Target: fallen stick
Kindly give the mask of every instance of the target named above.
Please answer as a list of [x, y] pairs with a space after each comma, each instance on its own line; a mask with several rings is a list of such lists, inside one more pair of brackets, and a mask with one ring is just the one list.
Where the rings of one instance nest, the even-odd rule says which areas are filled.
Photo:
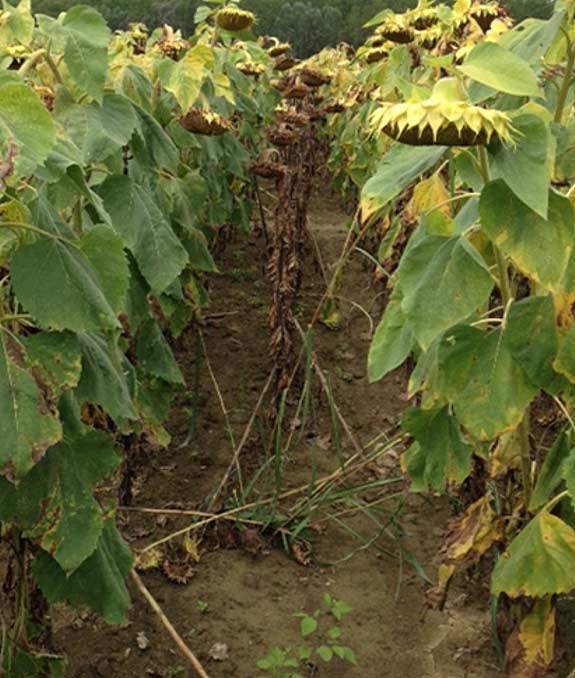
[[209, 676], [197, 658], [191, 651], [173, 626], [157, 602], [134, 569], [131, 572], [131, 577], [139, 591], [159, 618], [162, 624], [172, 638], [183, 657], [187, 660], [195, 672], [195, 674], [201, 678], [209, 678]]

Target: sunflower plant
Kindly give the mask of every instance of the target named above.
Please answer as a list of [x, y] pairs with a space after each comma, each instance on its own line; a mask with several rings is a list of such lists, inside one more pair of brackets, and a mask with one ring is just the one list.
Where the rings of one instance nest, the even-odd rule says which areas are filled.
[[[370, 348], [368, 365], [371, 381], [378, 381], [411, 358], [407, 396], [412, 404], [401, 423], [409, 442], [401, 464], [414, 492], [458, 496], [463, 508], [448, 530], [436, 584], [429, 592], [430, 604], [442, 607], [453, 575], [485, 557], [492, 563], [491, 608], [507, 616], [511, 633], [498, 639], [508, 675], [544, 675], [555, 658], [557, 596], [575, 590], [575, 312], [575, 146], [573, 142], [575, 87], [575, 2], [559, 1], [550, 20], [531, 19], [513, 28], [499, 4], [458, 1], [437, 20], [446, 32], [430, 52], [416, 42], [396, 47], [380, 61], [363, 66], [364, 96], [331, 124], [335, 153], [348, 161], [347, 172], [360, 190], [359, 221], [383, 224], [385, 252], [407, 212], [413, 225], [389, 284], [389, 301]], [[357, 172], [362, 160], [359, 152], [343, 154], [352, 135], [380, 151], [368, 181]], [[408, 17], [381, 15], [375, 19], [376, 33], [407, 24]], [[472, 497], [461, 492], [464, 487], [476, 487]]]

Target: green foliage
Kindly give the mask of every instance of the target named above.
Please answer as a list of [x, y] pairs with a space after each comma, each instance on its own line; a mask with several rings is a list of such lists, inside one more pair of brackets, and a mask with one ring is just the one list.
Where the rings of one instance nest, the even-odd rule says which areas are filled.
[[358, 663], [352, 649], [341, 644], [341, 639], [343, 632], [339, 624], [352, 610], [345, 602], [334, 599], [327, 592], [323, 597], [322, 606], [310, 614], [301, 613], [294, 615], [300, 618], [300, 634], [302, 639], [307, 644], [294, 647], [281, 647], [277, 646], [270, 649], [265, 656], [256, 662], [256, 667], [262, 671], [258, 678], [303, 678], [301, 671], [305, 671], [305, 665], [317, 657], [324, 663], [329, 663], [336, 658], [354, 665]]
[[[368, 361], [369, 379], [378, 380], [414, 356], [417, 362], [411, 374], [407, 396], [418, 404], [403, 415], [402, 426], [410, 441], [401, 463], [415, 492], [448, 493], [470, 477], [485, 479], [486, 490], [449, 529], [437, 590], [441, 599], [454, 570], [478, 559], [498, 542], [505, 543], [492, 575], [492, 594], [535, 598], [532, 613], [520, 622], [518, 640], [522, 647], [522, 671], [536, 673], [553, 660], [554, 595], [575, 590], [575, 536], [572, 510], [575, 487], [573, 444], [575, 364], [573, 302], [575, 298], [575, 146], [570, 139], [575, 117], [574, 102], [575, 34], [572, 2], [559, 3], [553, 16], [551, 3], [508, 3], [521, 20], [527, 9], [539, 17], [509, 30], [502, 21], [486, 41], [484, 28], [442, 8], [436, 44], [409, 45], [420, 57], [405, 68], [405, 48], [386, 45], [389, 55], [380, 60], [369, 60], [371, 41], [359, 52], [359, 62], [346, 63], [352, 75], [337, 82], [344, 110], [328, 127], [335, 147], [330, 162], [342, 187], [360, 189], [358, 219], [368, 228], [372, 222], [384, 233], [376, 269], [388, 271], [391, 296], [371, 343]], [[551, 439], [543, 446], [533, 419], [540, 405], [553, 397], [562, 425], [548, 430]], [[483, 120], [508, 120], [510, 135], [492, 139]], [[382, 13], [373, 23], [383, 29], [403, 19]], [[543, 659], [531, 651], [543, 643], [548, 649]], [[436, 82], [439, 67], [450, 80]], [[356, 88], [347, 98], [343, 86]], [[400, 131], [388, 123], [399, 119]]]
[[[238, 55], [214, 38], [190, 48], [186, 42], [180, 62], [164, 55], [156, 33], [144, 47], [144, 59], [136, 59], [133, 33], [113, 34], [98, 10], [81, 4], [57, 18], [31, 15], [27, 0], [14, 7], [7, 5], [0, 31], [0, 247], [2, 259], [2, 292], [0, 296], [0, 427], [5, 443], [0, 454], [0, 538], [23, 544], [26, 551], [16, 576], [32, 577], [49, 603], [63, 602], [99, 613], [109, 624], [121, 622], [130, 604], [125, 581], [132, 567], [131, 553], [115, 526], [113, 501], [108, 505], [95, 491], [119, 468], [122, 437], [145, 434], [150, 444], [166, 445], [170, 438], [163, 428], [173, 396], [186, 385], [169, 340], [200, 314], [207, 299], [202, 278], [217, 270], [209, 249], [217, 229], [225, 223], [245, 230], [249, 226], [251, 177], [247, 170], [259, 148], [262, 133], [255, 122], [269, 119], [277, 100], [265, 78], [259, 83], [248, 81], [235, 67]], [[26, 636], [26, 606], [19, 610], [18, 636], [2, 643], [0, 674], [39, 675], [62, 664], [35, 654], [32, 638]], [[192, 105], [213, 110], [226, 117], [242, 116], [242, 127], [223, 138], [206, 138], [186, 131], [177, 122]], [[252, 55], [266, 66], [272, 62], [262, 49], [252, 44]]]

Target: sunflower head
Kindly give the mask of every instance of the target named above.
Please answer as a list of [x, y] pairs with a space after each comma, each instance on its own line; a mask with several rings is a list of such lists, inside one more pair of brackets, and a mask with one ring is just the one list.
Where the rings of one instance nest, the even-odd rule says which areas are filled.
[[488, 31], [492, 24], [496, 19], [506, 17], [508, 13], [496, 2], [480, 2], [473, 5], [470, 10], [470, 15], [479, 25], [484, 32]]
[[412, 145], [428, 145], [469, 146], [482, 145], [498, 140], [511, 143], [513, 130], [509, 116], [503, 112], [484, 108], [472, 104], [466, 99], [459, 82], [453, 78], [445, 78], [437, 82], [430, 97], [426, 100], [401, 103], [383, 102], [371, 116], [369, 125], [375, 133], [382, 132], [400, 142]]
[[255, 15], [251, 12], [230, 6], [219, 10], [215, 17], [216, 25], [220, 28], [227, 31], [234, 32], [246, 30], [252, 27], [255, 22]]
[[405, 44], [412, 42], [415, 36], [415, 32], [403, 15], [398, 15], [390, 14], [387, 18], [378, 28], [376, 32], [377, 34], [394, 43]]
[[274, 65], [274, 70], [279, 72], [283, 72], [289, 70], [294, 67], [297, 63], [296, 59], [286, 55], [284, 55], [275, 60]]
[[272, 58], [276, 58], [285, 54], [290, 51], [291, 47], [289, 43], [285, 42], [283, 43], [279, 43], [273, 46], [268, 49], [268, 53]]
[[437, 12], [434, 8], [424, 8], [422, 9], [415, 9], [410, 14], [410, 22], [414, 29], [421, 31], [428, 29], [432, 26], [436, 25], [439, 21], [439, 16]]
[[227, 132], [231, 129], [231, 123], [221, 116], [216, 113], [196, 108], [191, 108], [179, 121], [181, 126], [188, 131], [197, 134], [209, 136], [220, 136]]
[[300, 80], [309, 87], [316, 88], [329, 84], [332, 79], [330, 75], [311, 68], [303, 68], [298, 73]]
[[381, 47], [372, 48], [367, 51], [364, 56], [367, 63], [372, 64], [379, 62], [386, 58], [388, 54], [387, 50]]
[[433, 49], [441, 40], [444, 35], [444, 31], [442, 27], [436, 24], [423, 31], [419, 31], [416, 36], [416, 42], [424, 48], [427, 49]]
[[256, 77], [264, 73], [266, 69], [264, 65], [249, 61], [244, 61], [236, 64], [236, 68], [246, 76], [251, 76]]

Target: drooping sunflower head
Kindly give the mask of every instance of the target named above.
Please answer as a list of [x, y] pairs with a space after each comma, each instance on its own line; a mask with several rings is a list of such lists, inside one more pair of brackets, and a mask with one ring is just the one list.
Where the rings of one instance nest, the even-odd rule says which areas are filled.
[[256, 63], [252, 61], [245, 61], [236, 63], [236, 68], [246, 76], [251, 76], [256, 77], [263, 74], [266, 70], [263, 64]]
[[385, 43], [385, 39], [383, 36], [375, 34], [367, 38], [365, 42], [365, 47], [372, 48], [376, 48], [380, 47]]
[[191, 47], [188, 41], [182, 38], [180, 31], [174, 31], [172, 27], [165, 24], [161, 30], [161, 36], [159, 41], [154, 45], [153, 50], [154, 52], [158, 52], [173, 60], [177, 60]]
[[381, 47], [373, 48], [368, 50], [364, 53], [364, 57], [367, 64], [372, 64], [377, 63], [383, 60], [388, 56], [388, 52], [385, 48]]
[[188, 131], [197, 134], [208, 136], [219, 136], [231, 130], [232, 126], [230, 122], [218, 114], [214, 112], [197, 108], [190, 108], [185, 116], [181, 117], [179, 120], [181, 126]]
[[216, 14], [215, 19], [217, 26], [222, 29], [227, 31], [234, 32], [246, 30], [252, 27], [255, 22], [255, 15], [251, 12], [230, 6], [219, 10]]
[[268, 54], [273, 58], [275, 58], [283, 55], [290, 51], [291, 47], [289, 43], [285, 42], [283, 43], [279, 43], [274, 45], [268, 49]]
[[400, 103], [383, 102], [370, 116], [370, 127], [374, 133], [383, 132], [397, 141], [412, 145], [474, 146], [487, 144], [496, 141], [511, 142], [513, 130], [509, 116], [503, 112], [484, 108], [471, 104], [466, 98], [459, 81], [453, 78], [445, 78], [437, 82], [430, 97], [425, 100]]
[[470, 8], [470, 15], [479, 25], [484, 32], [487, 32], [494, 21], [499, 18], [507, 17], [507, 12], [496, 2], [477, 2]]
[[409, 20], [414, 29], [421, 31], [428, 29], [432, 26], [436, 25], [439, 21], [439, 16], [436, 9], [429, 7], [417, 8], [409, 13]]
[[412, 42], [415, 36], [415, 32], [404, 15], [396, 14], [390, 14], [380, 26], [376, 30], [377, 34], [394, 43], [405, 44]]
[[445, 34], [444, 30], [441, 25], [436, 24], [424, 30], [418, 32], [415, 39], [416, 43], [426, 49], [433, 49], [441, 40]]

